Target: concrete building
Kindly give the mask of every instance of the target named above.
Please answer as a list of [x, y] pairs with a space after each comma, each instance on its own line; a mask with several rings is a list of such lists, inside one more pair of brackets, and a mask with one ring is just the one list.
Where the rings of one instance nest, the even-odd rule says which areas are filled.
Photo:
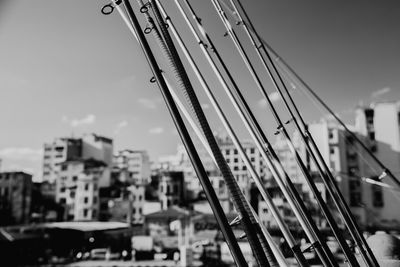
[[[43, 181], [47, 181], [53, 184], [59, 176], [60, 168], [61, 167], [60, 163], [67, 161], [79, 159], [95, 159], [103, 162], [107, 164], [107, 166], [112, 166], [113, 154], [113, 143], [111, 139], [94, 134], [88, 134], [80, 138], [56, 138], [53, 142], [44, 144], [43, 169]], [[109, 186], [109, 181], [104, 180], [102, 186]]]
[[[248, 171], [246, 166], [234, 145], [228, 138], [219, 138], [218, 141], [222, 152], [231, 170], [233, 175], [236, 179], [246, 198], [250, 199], [250, 191], [252, 183], [252, 179]], [[244, 141], [241, 143], [245, 152], [253, 166], [256, 172], [262, 180], [266, 182], [270, 176], [270, 173], [264, 162], [261, 155], [253, 142], [248, 141]]]
[[130, 150], [126, 149], [118, 152], [118, 154], [114, 155], [113, 162], [113, 168], [115, 172], [119, 172], [120, 176], [119, 180], [122, 182], [127, 182], [131, 184], [146, 184], [150, 182], [150, 160], [147, 151], [141, 150]]
[[44, 144], [43, 167], [43, 181], [45, 182], [54, 183], [57, 178], [60, 171], [60, 163], [69, 160], [80, 158], [82, 157], [82, 140], [74, 138], [56, 138], [53, 142]]
[[[375, 103], [368, 107], [359, 107], [356, 111], [356, 118], [355, 129], [367, 140], [366, 143], [374, 154], [378, 158], [396, 175], [400, 173], [400, 101], [396, 102], [385, 102]], [[373, 185], [363, 185], [362, 207], [365, 211], [366, 219], [369, 225], [396, 226], [400, 223], [400, 214], [398, 211], [399, 199], [395, 192]], [[362, 151], [362, 164], [360, 164], [360, 171], [363, 176], [370, 177], [380, 180], [378, 177], [382, 176], [382, 181], [392, 186], [397, 187], [388, 177], [384, 177], [383, 170]]]
[[99, 215], [99, 187], [103, 184], [102, 180], [109, 180], [110, 170], [104, 162], [93, 159], [84, 160], [80, 159], [61, 163], [60, 177], [57, 181], [56, 186], [56, 201], [65, 207], [65, 219], [78, 221], [97, 220]]
[[159, 200], [161, 204], [161, 210], [165, 210], [173, 206], [180, 206], [185, 204], [185, 195], [184, 180], [184, 176], [183, 172], [175, 172], [171, 171], [167, 172], [167, 171], [161, 174], [159, 185]]
[[24, 224], [29, 222], [30, 216], [31, 196], [32, 192], [32, 175], [22, 172], [0, 172], [0, 225], [20, 224]]

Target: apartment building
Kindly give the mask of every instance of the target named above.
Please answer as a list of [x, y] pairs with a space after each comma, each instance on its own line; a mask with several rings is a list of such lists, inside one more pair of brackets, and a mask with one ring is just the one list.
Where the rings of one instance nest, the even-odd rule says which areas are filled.
[[[54, 183], [59, 176], [61, 166], [60, 163], [67, 161], [79, 159], [95, 159], [103, 162], [107, 164], [107, 166], [112, 166], [113, 154], [113, 143], [111, 139], [94, 134], [87, 134], [80, 138], [55, 138], [53, 142], [44, 144], [43, 169], [43, 181]], [[109, 186], [109, 181], [105, 180], [102, 186]]]
[[150, 160], [147, 151], [141, 150], [129, 150], [127, 149], [119, 151], [114, 157], [113, 160], [113, 167], [115, 172], [119, 172], [121, 176], [120, 179], [131, 184], [146, 184], [150, 182]]
[[103, 184], [102, 180], [109, 180], [110, 170], [104, 162], [93, 159], [80, 159], [76, 160], [66, 161], [60, 164], [61, 166], [60, 176], [56, 183], [56, 201], [65, 207], [65, 213], [64, 218], [67, 220], [83, 221], [92, 220], [97, 220], [99, 215], [99, 187]]
[[172, 206], [179, 206], [185, 204], [185, 197], [184, 176], [184, 172], [166, 171], [161, 174], [159, 185], [159, 200], [161, 204], [161, 209], [166, 210]]
[[0, 225], [20, 224], [24, 224], [29, 222], [30, 217], [31, 196], [33, 183], [32, 182], [32, 175], [22, 172], [0, 172]]

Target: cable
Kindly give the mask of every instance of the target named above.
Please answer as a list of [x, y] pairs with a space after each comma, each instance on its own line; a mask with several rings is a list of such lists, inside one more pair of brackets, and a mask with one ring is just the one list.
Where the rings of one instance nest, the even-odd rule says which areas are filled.
[[302, 253], [294, 248], [296, 245], [294, 239], [268, 193], [264, 187], [262, 182], [253, 167], [237, 137], [218, 103], [201, 73], [181, 38], [169, 16], [166, 13], [159, 1], [157, 1], [158, 6], [174, 36], [195, 73], [203, 88], [224, 126], [240, 155], [257, 186], [262, 196], [266, 202], [285, 238], [294, 253], [300, 252], [301, 255], [297, 255], [300, 260], [299, 264], [302, 266], [308, 266], [308, 264]]
[[[245, 15], [247, 22], [242, 24], [247, 34], [251, 40], [264, 67], [273, 82], [276, 90], [281, 97], [294, 123], [300, 134], [300, 136], [317, 168], [325, 185], [340, 213], [349, 231], [359, 248], [364, 260], [368, 266], [379, 266], [378, 262], [367, 244], [344, 199], [338, 188], [334, 178], [315, 143], [314, 139], [309, 132], [305, 123], [296, 105], [290, 95], [287, 88], [275, 66], [268, 52], [258, 38], [258, 35], [239, 0], [234, 0], [241, 7], [241, 12]], [[351, 252], [348, 245], [338, 232], [336, 236], [348, 260], [357, 267], [358, 263]], [[260, 89], [264, 95], [273, 111], [272, 104], [268, 99], [268, 95], [257, 78], [253, 69], [253, 76], [258, 84]], [[253, 30], [253, 32], [259, 44], [257, 44], [247, 27], [247, 23]], [[288, 141], [284, 128], [282, 124], [282, 131], [285, 136]], [[242, 57], [245, 58], [245, 53], [242, 51]], [[330, 223], [332, 229], [336, 232], [333, 225]], [[231, 30], [231, 37], [235, 33]], [[265, 58], [263, 56], [260, 51], [263, 51]], [[237, 40], [237, 46], [241, 43]], [[247, 67], [251, 68], [250, 62]], [[286, 94], [286, 97], [283, 93], [283, 90]], [[334, 220], [332, 223], [336, 223]], [[237, 12], [239, 16], [241, 15]]]
[[[177, 6], [196, 39], [204, 55], [208, 61], [234, 106], [256, 144], [259, 150], [271, 171], [274, 177], [292, 208], [307, 236], [314, 247], [321, 260], [325, 262], [325, 266], [332, 266], [328, 262], [324, 252], [325, 249], [330, 252], [323, 240], [319, 231], [309, 215], [305, 206], [291, 181], [285, 172], [278, 158], [271, 145], [268, 141], [244, 100], [234, 80], [215, 47], [201, 24], [201, 20], [196, 15], [189, 2], [185, 0], [187, 6], [196, 23], [199, 30], [208, 43], [208, 46], [200, 39], [198, 35], [185, 12], [177, 0], [174, 0]], [[207, 47], [211, 49], [217, 58], [220, 64], [224, 69], [225, 73], [228, 75], [237, 95], [241, 100], [242, 105], [247, 109], [243, 111], [217, 67], [208, 52]]]
[[[259, 266], [268, 266], [269, 259], [274, 259], [267, 242], [261, 232], [261, 231], [244, 199], [244, 196], [224, 159], [205, 116], [203, 112], [200, 104], [173, 43], [171, 38], [154, 1], [151, 1], [151, 7], [156, 14], [156, 20], [161, 30], [162, 39], [157, 33], [158, 29], [152, 25], [152, 31], [163, 53], [170, 65], [189, 105], [209, 144], [218, 163], [219, 168], [230, 192], [234, 204], [241, 217], [241, 221], [248, 240], [254, 254], [255, 259]], [[143, 12], [148, 19], [149, 24], [153, 23], [149, 18], [148, 11]], [[139, 4], [143, 1], [138, 0]]]
[[130, 24], [138, 38], [139, 43], [143, 51], [155, 78], [171, 116], [180, 136], [197, 175], [203, 187], [204, 191], [216, 218], [217, 222], [226, 241], [231, 251], [233, 257], [237, 266], [246, 267], [247, 264], [241, 251], [234, 235], [220, 204], [211, 184], [188, 132], [173, 100], [169, 92], [155, 58], [145, 37], [141, 30], [140, 24], [139, 23], [128, 0], [122, 0], [129, 16]]

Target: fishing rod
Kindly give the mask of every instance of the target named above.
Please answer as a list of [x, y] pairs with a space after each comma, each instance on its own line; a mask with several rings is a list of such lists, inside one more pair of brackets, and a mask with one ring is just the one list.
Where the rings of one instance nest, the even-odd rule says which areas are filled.
[[[335, 179], [330, 171], [305, 123], [305, 122], [287, 88], [275, 66], [268, 52], [260, 41], [257, 33], [239, 0], [234, 1], [239, 4], [242, 12], [246, 16], [247, 23], [241, 23], [252, 42], [258, 55], [270, 77], [273, 82], [275, 88], [281, 97], [287, 109], [296, 128], [299, 132], [302, 140], [306, 147], [319, 172], [327, 190], [330, 194], [343, 219], [346, 226], [357, 245], [364, 260], [368, 266], [379, 266], [378, 262], [369, 247], [358, 226], [335, 181]], [[241, 49], [243, 59], [248, 61], [247, 67], [252, 71], [253, 76], [264, 96], [267, 100], [269, 105], [273, 110], [272, 103], [269, 99], [268, 95], [258, 78], [257, 75], [249, 62], [243, 49]], [[342, 243], [340, 240], [341, 234], [338, 232], [337, 238], [347, 257], [349, 249], [346, 242]], [[247, 28], [247, 24], [252, 28], [255, 36], [260, 44], [258, 45]], [[233, 40], [235, 38], [233, 29], [230, 27], [228, 31]], [[240, 47], [240, 43], [236, 38], [235, 44], [239, 51]], [[286, 134], [285, 126], [282, 124], [282, 133]], [[236, 8], [237, 16], [242, 17]], [[261, 53], [262, 50], [264, 52], [265, 58]], [[220, 12], [221, 18], [224, 13]], [[225, 24], [229, 23], [226, 18]], [[236, 9], [235, 3], [231, 1]], [[212, 0], [214, 4], [217, 0]], [[286, 94], [286, 97], [283, 93], [283, 90]]]
[[[177, 130], [198, 178], [202, 186], [208, 201], [212, 209], [217, 222], [226, 241], [231, 252], [233, 258], [237, 266], [246, 267], [248, 266], [246, 261], [241, 251], [235, 236], [231, 228], [225, 215], [210, 181], [189, 134], [170, 93], [169, 92], [161, 71], [148, 43], [141, 29], [141, 27], [131, 6], [130, 5], [129, 0], [121, 0], [128, 14], [130, 23], [141, 47], [159, 88]], [[115, 4], [118, 9], [120, 5], [113, 2], [113, 8]]]
[[245, 152], [238, 138], [234, 132], [224, 113], [218, 103], [210, 88], [191, 55], [175, 27], [170, 17], [166, 13], [160, 2], [156, 1], [163, 16], [170, 29], [195, 73], [202, 87], [217, 113], [224, 126], [240, 155], [263, 198], [266, 202], [284, 237], [299, 262], [300, 266], [309, 266], [304, 256], [299, 249], [294, 249], [296, 244], [292, 235], [270, 196], [264, 186], [260, 177], [259, 177]]
[[[202, 134], [201, 131], [192, 118], [184, 105], [180, 100], [178, 96], [174, 91], [173, 88], [165, 77], [166, 83], [173, 98], [178, 107], [187, 120], [204, 147], [210, 156], [216, 164], [216, 161], [208, 144], [206, 140]], [[281, 252], [276, 246], [276, 245], [265, 226], [261, 223], [259, 218], [257, 214], [249, 203], [248, 203], [251, 210], [258, 223], [259, 223], [263, 233], [269, 244], [274, 255], [278, 262], [280, 267], [289, 267], [284, 257]], [[164, 10], [158, 0], [157, 3], [165, 18]], [[234, 219], [229, 225], [235, 225], [238, 221]], [[249, 201], [246, 199], [247, 203]], [[307, 266], [309, 265], [304, 265]]]
[[141, 10], [147, 19], [150, 30], [153, 34], [165, 57], [173, 70], [176, 79], [181, 88], [188, 103], [209, 144], [218, 163], [218, 166], [226, 183], [236, 209], [240, 215], [243, 228], [246, 234], [247, 239], [252, 249], [255, 260], [259, 266], [276, 266], [276, 261], [269, 246], [248, 206], [243, 194], [234, 177], [221, 152], [206, 118], [184, 67], [170, 35], [159, 11], [154, 1], [150, 1], [154, 15], [161, 32], [159, 33], [151, 18], [148, 13], [149, 11], [148, 7], [143, 4], [142, 0], [138, 0]]
[[[324, 201], [317, 187], [316, 186], [310, 173], [299, 154], [295, 148], [293, 143], [291, 140], [285, 125], [280, 118], [265, 89], [261, 81], [243, 47], [218, 1], [216, 0], [211, 0], [221, 19], [227, 31], [250, 73], [252, 76], [258, 88], [266, 100], [274, 118], [278, 125], [278, 132], [284, 135], [289, 149], [294, 156], [311, 190], [331, 228], [333, 233], [334, 234], [348, 261], [353, 266], [359, 266], [357, 261], [350, 249], [339, 228], [339, 227], [327, 205]], [[269, 73], [274, 85], [277, 86], [274, 77]], [[253, 44], [255, 45], [254, 40], [251, 39]], [[240, 17], [239, 13], [236, 14]]]
[[[284, 195], [296, 216], [318, 255], [325, 266], [337, 266], [332, 256], [330, 261], [326, 255], [330, 252], [326, 245], [322, 240], [321, 234], [313, 221], [293, 184], [284, 170], [274, 150], [262, 130], [242, 96], [238, 87], [215, 47], [201, 24], [201, 19], [197, 17], [189, 2], [185, 1], [191, 15], [194, 19], [199, 30], [207, 41], [207, 46], [200, 38], [178, 0], [174, 0], [177, 6], [194, 36], [208, 62], [217, 76], [219, 81], [227, 94], [256, 144], [258, 149], [262, 155]], [[244, 112], [230, 90], [230, 88], [207, 50], [208, 45], [216, 56], [220, 64], [223, 68], [235, 90], [237, 95], [241, 96], [242, 104], [247, 109]]]
[[278, 62], [278, 67], [287, 75], [291, 75], [300, 83], [302, 88], [306, 89], [335, 119], [352, 138], [356, 141], [379, 166], [383, 170], [379, 177], [382, 179], [387, 176], [400, 188], [400, 181], [392, 172], [364, 143], [353, 131], [349, 129], [346, 125], [335, 113], [317, 93], [304, 81], [282, 57], [278, 55], [276, 51], [272, 49], [272, 48], [266, 41], [261, 39], [262, 43], [266, 46], [267, 50], [275, 57], [275, 62]]

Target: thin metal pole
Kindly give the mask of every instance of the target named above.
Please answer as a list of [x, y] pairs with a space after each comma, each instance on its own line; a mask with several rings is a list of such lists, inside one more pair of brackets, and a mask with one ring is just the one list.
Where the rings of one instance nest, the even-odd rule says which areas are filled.
[[282, 217], [281, 216], [272, 199], [265, 188], [260, 178], [257, 174], [255, 170], [238, 139], [220, 106], [207, 83], [182, 40], [171, 19], [166, 13], [164, 9], [158, 0], [156, 0], [160, 10], [174, 36], [195, 73], [198, 79], [224, 126], [240, 155], [265, 201], [283, 234], [290, 247], [294, 253], [299, 253], [296, 257], [300, 259], [299, 266], [309, 266], [303, 254], [298, 250], [292, 248], [296, 246], [295, 241]]
[[[366, 263], [370, 266], [379, 266], [378, 262], [370, 249], [354, 219], [349, 208], [346, 203], [336, 183], [334, 178], [321, 154], [300, 113], [287, 88], [275, 66], [267, 50], [263, 48], [263, 44], [257, 47], [255, 40], [247, 29], [247, 26], [244, 22], [243, 25], [253, 44], [256, 48], [257, 53], [264, 66], [271, 78], [277, 91], [281, 97], [295, 125], [311, 157], [316, 165], [325, 185], [340, 213], [348, 229], [354, 240], [359, 247], [361, 253]], [[353, 264], [358, 264], [354, 256], [351, 252], [346, 242], [342, 243], [340, 239], [344, 239], [342, 235], [337, 235], [335, 234], [348, 260]], [[251, 23], [242, 5], [241, 10], [246, 17], [249, 25], [253, 28], [256, 38], [258, 35]], [[267, 59], [267, 63], [261, 54], [259, 49], [263, 50]], [[268, 97], [263, 87], [264, 97]], [[282, 88], [286, 93], [286, 97], [283, 93]], [[240, 0], [235, 1], [240, 4]], [[290, 105], [287, 100], [288, 98], [290, 102]], [[259, 38], [256, 39], [260, 42]]]
[[231, 252], [236, 265], [245, 267], [248, 266], [230, 226], [217, 197], [215, 193], [194, 145], [182, 119], [169, 91], [156, 60], [142, 31], [140, 25], [128, 0], [122, 0], [125, 6], [129, 17], [139, 42], [154, 76], [169, 111], [190, 159], [197, 175], [200, 181], [218, 224]]
[[[189, 123], [192, 128], [206, 150], [210, 156], [216, 164], [216, 161], [208, 144], [206, 140], [202, 134], [200, 130], [190, 115], [186, 108], [180, 100], [178, 96], [174, 91], [173, 88], [165, 77], [164, 77], [167, 85], [172, 96], [174, 100], [181, 112]], [[276, 245], [265, 226], [261, 222], [256, 213], [249, 203], [248, 204], [253, 215], [256, 219], [260, 226], [264, 235], [268, 242], [273, 252], [276, 259], [278, 260], [279, 266], [284, 267], [289, 267], [285, 259], [281, 252], [276, 246]], [[164, 13], [162, 7], [158, 1], [157, 1], [161, 11]], [[247, 203], [249, 201], [246, 199]]]
[[[263, 134], [256, 120], [251, 115], [251, 111], [246, 104], [247, 112], [251, 118], [253, 126], [244, 115], [246, 112], [241, 109], [225, 80], [208, 52], [206, 44], [201, 40], [185, 12], [178, 1], [179, 0], [174, 0], [177, 6], [196, 39], [204, 55], [213, 69], [225, 91], [230, 98], [238, 113], [252, 137], [283, 193], [288, 201], [306, 234], [310, 241], [314, 246], [317, 253], [325, 266], [332, 266], [325, 256], [324, 249], [330, 251], [324, 243], [318, 229], [308, 213], [307, 210], [295, 188], [283, 168], [278, 158], [271, 145]], [[193, 18], [196, 21], [197, 27], [209, 44], [211, 49], [217, 57], [219, 62], [228, 76], [238, 95], [240, 95], [240, 91], [237, 86], [234, 80], [215, 47], [201, 24], [200, 19], [196, 15], [189, 3], [185, 1]], [[263, 142], [259, 138], [255, 133], [254, 126], [262, 136]], [[268, 152], [265, 151], [267, 146]], [[263, 143], [267, 144], [265, 148], [265, 146]]]
[[326, 109], [345, 130], [346, 132], [350, 134], [353, 139], [362, 147], [375, 162], [379, 165], [382, 170], [382, 174], [380, 176], [380, 180], [387, 176], [400, 188], [400, 181], [382, 161], [374, 154], [354, 132], [349, 129], [346, 125], [327, 104], [317, 94], [309, 85], [304, 79], [300, 77], [288, 63], [264, 40], [260, 36], [260, 40], [266, 48], [274, 57], [274, 61], [278, 63], [277, 65], [279, 69], [286, 73], [288, 76], [292, 75], [301, 85], [304, 88]]
[[[171, 67], [187, 101], [209, 144], [218, 163], [218, 166], [230, 192], [234, 204], [241, 217], [241, 222], [256, 261], [259, 266], [276, 266], [276, 261], [268, 244], [246, 202], [244, 196], [223, 156], [210, 127], [188, 76], [170, 35], [154, 0], [150, 0], [152, 9], [161, 32], [162, 38], [156, 34], [155, 36], [160, 47]], [[157, 33], [158, 29], [153, 25], [151, 25], [153, 33]], [[152, 21], [148, 20], [149, 24]], [[143, 12], [147, 13], [148, 11]]]
[[[216, 0], [211, 0], [220, 17], [237, 49], [262, 94], [263, 94], [278, 125], [278, 132], [283, 134], [287, 142], [287, 144], [291, 152], [294, 156], [306, 180], [318, 203], [341, 247], [344, 248], [346, 254], [349, 258], [353, 257], [355, 265], [357, 263], [342, 235], [342, 234], [327, 205], [324, 201], [309, 172], [302, 159], [293, 144], [286, 129], [285, 124], [281, 120], [265, 89], [245, 51], [235, 33], [218, 1]], [[327, 255], [332, 264], [334, 262], [336, 263], [332, 253], [328, 251]], [[270, 75], [271, 79], [274, 78]]]

